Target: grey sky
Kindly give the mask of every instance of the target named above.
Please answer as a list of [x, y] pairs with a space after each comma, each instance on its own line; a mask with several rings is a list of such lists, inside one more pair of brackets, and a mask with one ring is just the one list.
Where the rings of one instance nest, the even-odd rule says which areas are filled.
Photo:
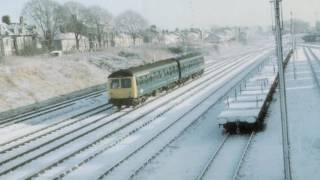
[[[267, 25], [271, 23], [270, 6], [269, 0], [74, 0], [82, 3], [86, 5], [98, 5], [105, 8], [115, 15], [116, 15], [128, 9], [132, 9], [137, 11], [146, 17], [150, 23], [155, 24], [164, 28], [186, 27], [193, 26], [209, 27], [215, 24], [218, 25]], [[289, 12], [293, 11], [296, 17], [302, 19], [309, 21], [313, 25], [316, 18], [320, 19], [320, 0], [283, 0], [285, 7], [284, 15], [287, 20], [289, 17]], [[7, 14], [11, 16], [13, 21], [16, 21], [24, 4], [28, 0], [1, 0], [0, 13], [1, 16]], [[66, 0], [56, 0], [61, 3], [68, 1]]]

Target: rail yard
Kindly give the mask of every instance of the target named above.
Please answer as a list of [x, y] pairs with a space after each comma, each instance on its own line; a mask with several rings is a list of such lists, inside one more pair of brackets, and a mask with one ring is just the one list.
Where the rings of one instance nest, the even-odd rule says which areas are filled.
[[[277, 68], [273, 49], [269, 47], [251, 49], [246, 52], [217, 60], [210, 58], [210, 53], [204, 56], [204, 70], [203, 75], [187, 80], [169, 89], [164, 89], [134, 107], [125, 106], [119, 107], [107, 102], [109, 98], [107, 90], [97, 90], [84, 95], [38, 109], [1, 119], [0, 124], [0, 179], [159, 179], [163, 178], [178, 179], [252, 179], [263, 176], [265, 172], [260, 170], [271, 164], [272, 157], [268, 160], [263, 158], [267, 163], [262, 166], [261, 161], [262, 153], [259, 149], [270, 143], [278, 142], [275, 134], [279, 134], [279, 122], [276, 117], [280, 113], [269, 113], [276, 111], [277, 100], [276, 96]], [[288, 94], [296, 97], [301, 89], [311, 90], [315, 94], [319, 92], [319, 80], [320, 50], [316, 48], [307, 46], [301, 46], [293, 53], [287, 48], [285, 52], [287, 65], [286, 72], [288, 84]], [[234, 129], [224, 125], [225, 129], [218, 126], [230, 123], [241, 124], [244, 118], [250, 123], [257, 121], [262, 128], [244, 128], [240, 126]], [[299, 169], [298, 165], [302, 160], [298, 152], [299, 142], [292, 141], [292, 162], [296, 162], [292, 168]], [[281, 169], [281, 161], [277, 159], [276, 168], [273, 175], [275, 179], [283, 177]], [[281, 157], [279, 144], [274, 146], [270, 153]], [[296, 177], [304, 176], [305, 172], [297, 171]], [[300, 123], [289, 124], [292, 129]], [[292, 132], [291, 136], [295, 137], [296, 133]], [[318, 117], [314, 114], [310, 117]], [[253, 163], [255, 167], [251, 170]]]

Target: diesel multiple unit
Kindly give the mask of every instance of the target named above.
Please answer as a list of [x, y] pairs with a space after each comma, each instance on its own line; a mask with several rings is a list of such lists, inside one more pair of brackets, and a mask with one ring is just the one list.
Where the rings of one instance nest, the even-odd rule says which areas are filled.
[[140, 66], [127, 69], [123, 69], [112, 73], [108, 78], [109, 94], [109, 102], [119, 107], [123, 105], [128, 106], [135, 106], [143, 102], [150, 96], [155, 96], [161, 91], [170, 89], [190, 79], [200, 76], [204, 71], [204, 60], [203, 56], [199, 53], [194, 53], [185, 55], [175, 58], [168, 59]]

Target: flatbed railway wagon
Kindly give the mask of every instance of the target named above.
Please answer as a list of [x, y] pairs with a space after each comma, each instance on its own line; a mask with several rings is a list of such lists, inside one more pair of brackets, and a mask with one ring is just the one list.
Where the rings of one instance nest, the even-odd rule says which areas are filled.
[[202, 55], [198, 53], [193, 53], [173, 58], [167, 59], [144, 65], [127, 69], [123, 69], [115, 72], [109, 75], [108, 79], [109, 93], [109, 102], [120, 108], [120, 107], [125, 106], [136, 106], [144, 102], [147, 98], [151, 96], [156, 96], [160, 92], [166, 90], [171, 89], [180, 84], [190, 79], [200, 76], [204, 71], [204, 59]]
[[266, 115], [274, 93], [278, 83], [277, 73], [275, 71], [272, 73], [268, 72], [264, 72], [260, 75], [254, 77], [250, 79], [246, 84], [245, 88], [242, 89], [240, 94], [236, 97], [228, 99], [225, 102], [227, 106], [225, 110], [221, 112], [218, 118], [219, 126], [223, 126], [226, 131], [232, 133], [248, 133], [253, 131], [257, 131], [263, 128], [263, 120]]
[[[263, 129], [263, 125], [264, 119], [266, 115], [270, 104], [279, 81], [279, 77], [276, 66], [276, 62], [266, 65], [262, 68], [261, 72], [257, 74], [246, 82], [245, 88], [241, 90], [240, 95], [233, 98], [228, 98], [226, 102], [227, 106], [220, 114], [218, 117], [218, 122], [219, 126], [223, 126], [226, 131], [232, 133], [249, 133], [253, 131], [257, 131]], [[287, 56], [284, 61], [284, 67], [285, 69], [294, 51], [290, 50]]]

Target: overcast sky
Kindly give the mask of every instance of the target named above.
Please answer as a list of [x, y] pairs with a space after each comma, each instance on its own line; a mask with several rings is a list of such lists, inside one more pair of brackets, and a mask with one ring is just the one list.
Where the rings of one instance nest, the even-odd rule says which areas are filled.
[[[271, 23], [270, 6], [269, 0], [73, 0], [82, 3], [85, 5], [98, 5], [107, 9], [115, 16], [124, 11], [130, 9], [137, 11], [147, 18], [147, 19], [151, 24], [155, 24], [163, 28], [167, 28], [172, 29], [176, 27], [209, 27], [213, 25], [268, 25]], [[295, 17], [308, 21], [313, 24], [317, 17], [320, 21], [320, 0], [284, 0], [284, 13], [285, 19], [289, 19], [289, 12], [293, 11]], [[1, 0], [0, 15], [10, 15], [13, 22], [17, 20], [23, 7], [23, 5], [29, 0]], [[63, 3], [68, 0], [57, 0], [58, 2]]]

